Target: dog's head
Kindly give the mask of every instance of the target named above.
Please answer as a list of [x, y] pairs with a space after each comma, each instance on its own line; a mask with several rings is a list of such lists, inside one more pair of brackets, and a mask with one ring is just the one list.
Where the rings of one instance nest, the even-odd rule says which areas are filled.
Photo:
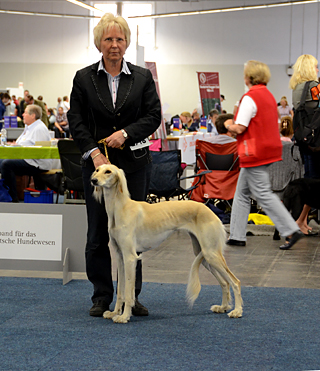
[[105, 164], [96, 168], [91, 177], [91, 183], [94, 187], [94, 191], [93, 195], [97, 201], [101, 202], [103, 192], [103, 188], [110, 189], [114, 188], [121, 193], [125, 193], [129, 195], [127, 187], [126, 180], [123, 170], [120, 169], [114, 165], [109, 164]]

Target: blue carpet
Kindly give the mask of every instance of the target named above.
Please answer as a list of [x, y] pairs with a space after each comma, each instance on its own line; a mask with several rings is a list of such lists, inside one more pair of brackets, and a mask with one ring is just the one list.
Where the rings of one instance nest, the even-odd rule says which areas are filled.
[[217, 370], [221, 371], [272, 370], [291, 371], [320, 369], [320, 322], [319, 309], [320, 301], [319, 290], [303, 289], [244, 287], [242, 291], [244, 302], [244, 316], [240, 319], [229, 319], [226, 314], [213, 314], [209, 309], [212, 304], [221, 304], [221, 291], [219, 286], [203, 286], [199, 297], [192, 309], [188, 308], [185, 298], [186, 285], [145, 283], [140, 299], [149, 309], [150, 317], [133, 317], [127, 325], [115, 324], [107, 319], [89, 317], [91, 285], [88, 281], [73, 281], [62, 287], [61, 280], [0, 277], [1, 300], [0, 305], [0, 371], [67, 370], [123, 370], [127, 371], [144, 370]]

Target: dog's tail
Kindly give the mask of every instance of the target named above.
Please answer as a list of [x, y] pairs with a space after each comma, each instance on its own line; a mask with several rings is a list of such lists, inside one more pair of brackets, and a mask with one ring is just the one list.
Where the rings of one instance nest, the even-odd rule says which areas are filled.
[[200, 252], [196, 257], [192, 265], [190, 270], [187, 288], [187, 299], [189, 303], [190, 307], [192, 307], [194, 302], [197, 298], [200, 292], [201, 288], [201, 286], [199, 276], [199, 268], [204, 258], [202, 252]]

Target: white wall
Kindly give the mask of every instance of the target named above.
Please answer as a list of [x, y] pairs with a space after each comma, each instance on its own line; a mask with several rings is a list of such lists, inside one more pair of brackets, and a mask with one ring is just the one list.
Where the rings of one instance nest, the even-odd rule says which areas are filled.
[[[261, 60], [269, 65], [272, 75], [269, 87], [278, 101], [282, 95], [286, 95], [291, 103], [291, 92], [288, 88], [289, 78], [286, 74], [286, 67], [294, 62], [299, 55], [305, 53], [315, 55], [319, 60], [319, 43], [317, 29], [319, 17], [319, 4], [296, 5], [292, 9], [292, 27], [290, 27], [291, 17], [291, 7], [276, 8], [216, 14], [157, 19], [155, 23], [155, 43], [145, 48], [145, 59], [157, 63], [161, 97], [162, 103], [169, 103], [168, 113], [176, 114], [186, 110], [191, 111], [200, 104], [196, 71], [219, 72], [221, 91], [226, 97], [224, 108], [231, 112], [234, 104], [244, 92], [243, 75], [243, 64], [250, 59]], [[75, 70], [92, 63], [89, 47], [89, 20], [84, 20], [0, 14], [0, 29], [2, 37], [0, 59], [0, 88], [17, 87], [20, 80], [34, 96], [43, 95], [49, 107], [56, 105], [56, 98], [70, 93]], [[84, 9], [65, 2], [25, 2], [11, 1], [2, 3], [2, 8], [13, 9], [20, 9], [73, 14], [88, 14]], [[228, 1], [202, 1], [189, 3], [169, 1], [156, 2], [156, 13], [162, 13], [170, 11], [191, 10], [198, 8], [205, 9], [218, 7], [243, 5], [243, 1]], [[251, 3], [263, 3], [262, 0], [252, 0]]]

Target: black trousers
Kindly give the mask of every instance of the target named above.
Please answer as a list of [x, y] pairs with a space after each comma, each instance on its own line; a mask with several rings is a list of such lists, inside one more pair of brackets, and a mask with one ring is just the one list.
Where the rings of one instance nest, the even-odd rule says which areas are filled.
[[[95, 168], [90, 158], [85, 164], [82, 169], [86, 202], [88, 227], [86, 249], [85, 253], [87, 277], [93, 283], [94, 289], [92, 300], [94, 302], [101, 299], [110, 304], [112, 302], [114, 291], [112, 279], [111, 258], [108, 245], [109, 241], [108, 228], [108, 219], [104, 203], [99, 203], [92, 197], [93, 188], [90, 182], [90, 178]], [[145, 201], [148, 191], [150, 181], [151, 169], [151, 164], [150, 164], [133, 173], [126, 173], [126, 177], [129, 191], [132, 199], [138, 201]], [[136, 274], [135, 294], [137, 298], [140, 293], [142, 285], [142, 265], [140, 259], [137, 263]]]

